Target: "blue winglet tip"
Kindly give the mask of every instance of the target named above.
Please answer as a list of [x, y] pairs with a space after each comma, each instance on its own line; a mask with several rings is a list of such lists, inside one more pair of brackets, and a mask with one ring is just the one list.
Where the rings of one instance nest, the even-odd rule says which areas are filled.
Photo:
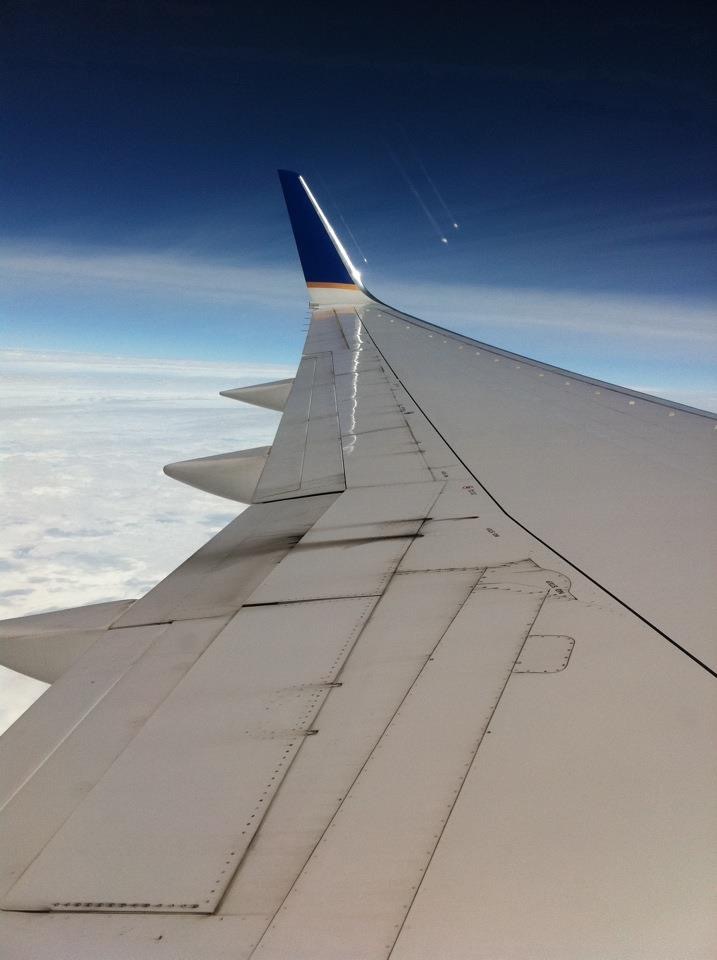
[[300, 175], [294, 171], [279, 169], [278, 173], [306, 283], [310, 285], [354, 285], [355, 281], [329, 233], [316, 203]]

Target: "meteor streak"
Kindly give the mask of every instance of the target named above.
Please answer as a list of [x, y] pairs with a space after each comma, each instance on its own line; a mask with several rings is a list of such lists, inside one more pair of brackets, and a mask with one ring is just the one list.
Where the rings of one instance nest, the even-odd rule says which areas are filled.
[[432, 189], [437, 199], [451, 223], [453, 229], [458, 230], [460, 225], [455, 219], [453, 214], [446, 203], [435, 182], [428, 172], [421, 159], [415, 154], [415, 158], [426, 180]]
[[447, 244], [448, 240], [437, 221], [422, 198], [417, 188], [409, 176], [393, 150], [387, 145], [387, 149], [393, 161], [425, 215], [430, 224], [443, 244]]
[[434, 180], [428, 172], [423, 162], [411, 144], [403, 126], [401, 124], [399, 128], [408, 149], [416, 162], [449, 221], [453, 229], [458, 230], [460, 225], [445, 201]]

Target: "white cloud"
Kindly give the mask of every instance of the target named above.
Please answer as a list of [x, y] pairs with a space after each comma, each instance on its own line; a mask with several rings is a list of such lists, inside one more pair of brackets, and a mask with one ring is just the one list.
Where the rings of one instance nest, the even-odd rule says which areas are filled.
[[[241, 511], [241, 507], [170, 480], [161, 471], [166, 462], [271, 443], [278, 415], [219, 397], [217, 391], [246, 383], [292, 376], [293, 370], [285, 366], [202, 363], [0, 351], [0, 418], [3, 426], [0, 447], [0, 524], [4, 532], [0, 552], [0, 619], [143, 594]], [[43, 686], [5, 671], [0, 679], [0, 730], [18, 715]]]
[[0, 667], [0, 734], [16, 720], [44, 691], [47, 685], [39, 681]]

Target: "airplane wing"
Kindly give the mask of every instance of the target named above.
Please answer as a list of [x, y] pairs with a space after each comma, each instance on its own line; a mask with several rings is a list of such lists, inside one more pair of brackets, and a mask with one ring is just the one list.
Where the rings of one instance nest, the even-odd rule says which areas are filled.
[[283, 410], [273, 446], [168, 466], [170, 476], [252, 505], [148, 594], [136, 600], [6, 622], [0, 631], [0, 658], [55, 682], [0, 740], [0, 931], [5, 958], [256, 960], [500, 960], [708, 960], [717, 948], [710, 890], [716, 871], [714, 496], [716, 416], [561, 370], [458, 335], [390, 308], [369, 294], [302, 177], [280, 174], [311, 303], [311, 323], [295, 379], [226, 392], [235, 399]]

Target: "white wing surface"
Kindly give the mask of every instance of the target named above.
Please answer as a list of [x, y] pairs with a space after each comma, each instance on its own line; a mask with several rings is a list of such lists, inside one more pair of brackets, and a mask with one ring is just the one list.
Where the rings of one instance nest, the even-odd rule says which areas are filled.
[[302, 178], [280, 174], [312, 303], [312, 321], [295, 380], [230, 391], [226, 395], [284, 411], [273, 447], [170, 465], [169, 475], [233, 499], [251, 499], [250, 508], [140, 600], [2, 624], [0, 658], [55, 682], [0, 741], [0, 923], [5, 956], [16, 958], [142, 958], [302, 960], [504, 959], [708, 960], [717, 946], [709, 893], [715, 874], [715, 763], [714, 416], [576, 375], [464, 338], [386, 307], [368, 294]]

